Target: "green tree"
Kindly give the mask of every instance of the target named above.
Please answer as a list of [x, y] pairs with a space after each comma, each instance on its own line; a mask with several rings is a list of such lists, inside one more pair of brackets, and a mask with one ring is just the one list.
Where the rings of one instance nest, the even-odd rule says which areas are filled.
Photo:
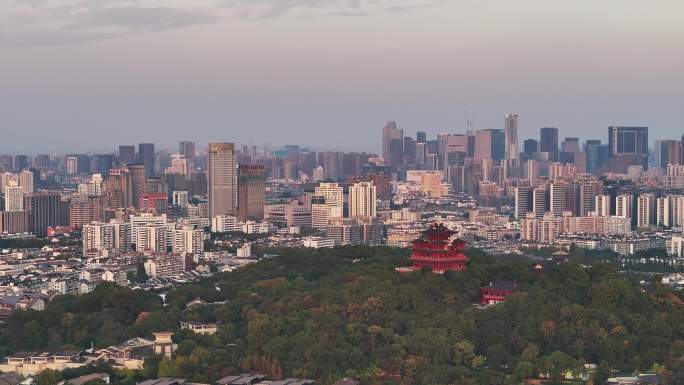
[[37, 385], [55, 385], [61, 381], [62, 381], [62, 377], [60, 372], [56, 370], [48, 369], [44, 369], [37, 374], [34, 379]]

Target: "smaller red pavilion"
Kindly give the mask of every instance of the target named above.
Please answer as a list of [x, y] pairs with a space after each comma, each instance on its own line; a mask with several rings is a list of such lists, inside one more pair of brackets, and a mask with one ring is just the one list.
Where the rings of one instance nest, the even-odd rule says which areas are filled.
[[487, 285], [480, 288], [482, 294], [482, 298], [481, 303], [484, 305], [491, 305], [500, 303], [505, 301], [506, 297], [518, 291], [518, 287], [517, 283], [510, 281], [493, 281]]
[[421, 233], [421, 237], [412, 242], [413, 248], [413, 252], [411, 258], [412, 266], [396, 269], [400, 272], [407, 272], [419, 270], [426, 268], [430, 269], [432, 272], [441, 274], [449, 270], [458, 271], [465, 269], [468, 259], [464, 252], [466, 242], [459, 239], [449, 240], [456, 232], [449, 230], [443, 223], [435, 223], [426, 230]]

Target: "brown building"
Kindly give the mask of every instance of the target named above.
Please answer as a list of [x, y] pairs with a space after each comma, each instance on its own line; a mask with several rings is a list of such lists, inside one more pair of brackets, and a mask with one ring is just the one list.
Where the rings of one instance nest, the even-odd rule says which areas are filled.
[[71, 200], [69, 208], [69, 226], [76, 229], [80, 229], [85, 225], [95, 221], [103, 221], [104, 213], [102, 202], [102, 198], [100, 197], [90, 196], [92, 197], [78, 197]]
[[28, 212], [24, 211], [0, 211], [0, 234], [15, 234], [20, 233], [29, 232], [29, 225]]
[[129, 170], [125, 168], [119, 169], [111, 169], [106, 179], [104, 180], [103, 187], [104, 207], [110, 209], [127, 208], [132, 207], [132, 193]]
[[60, 193], [51, 191], [41, 191], [27, 194], [24, 195], [24, 208], [29, 214], [29, 228], [36, 236], [41, 237], [47, 236], [47, 228], [53, 226], [61, 226], [67, 224], [68, 208], [68, 203], [62, 201]]
[[233, 143], [209, 143], [209, 148], [207, 162], [207, 189], [209, 216], [212, 218], [219, 215], [235, 215], [237, 210], [237, 177], [235, 148]]
[[131, 203], [135, 208], [139, 208], [140, 199], [142, 195], [145, 191], [146, 175], [145, 166], [144, 164], [131, 164], [127, 166], [130, 173], [131, 199]]
[[242, 221], [247, 220], [262, 220], [264, 215], [265, 195], [265, 169], [264, 165], [249, 165], [241, 164], [238, 168], [238, 216]]

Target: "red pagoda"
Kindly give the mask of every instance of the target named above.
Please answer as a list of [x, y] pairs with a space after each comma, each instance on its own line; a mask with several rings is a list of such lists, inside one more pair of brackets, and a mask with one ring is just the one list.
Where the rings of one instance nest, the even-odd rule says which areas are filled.
[[396, 269], [400, 272], [409, 272], [429, 268], [432, 272], [441, 274], [449, 270], [457, 271], [464, 270], [468, 259], [464, 252], [465, 246], [465, 242], [459, 239], [449, 240], [455, 233], [441, 223], [435, 223], [422, 233], [421, 237], [412, 242], [413, 248], [413, 252], [411, 258], [412, 266]]

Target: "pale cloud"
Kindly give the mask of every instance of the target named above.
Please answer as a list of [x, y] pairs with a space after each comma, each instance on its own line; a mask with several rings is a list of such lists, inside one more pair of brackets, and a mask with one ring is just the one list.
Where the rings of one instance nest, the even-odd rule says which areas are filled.
[[283, 18], [364, 16], [379, 13], [404, 12], [441, 3], [447, 0], [186, 0], [0, 0], [0, 46], [60, 45], [115, 38], [134, 33], [143, 33], [176, 29], [217, 22], [229, 22], [233, 20], [257, 20]]
[[245, 19], [269, 19], [291, 17], [347, 16], [361, 16], [385, 12], [402, 12], [446, 2], [446, 0], [225, 0], [223, 6], [235, 15]]
[[0, 45], [10, 46], [66, 44], [113, 38], [136, 32], [151, 32], [182, 28], [214, 22], [217, 18], [205, 9], [168, 5], [172, 2], [160, 2], [137, 0], [0, 0]]

